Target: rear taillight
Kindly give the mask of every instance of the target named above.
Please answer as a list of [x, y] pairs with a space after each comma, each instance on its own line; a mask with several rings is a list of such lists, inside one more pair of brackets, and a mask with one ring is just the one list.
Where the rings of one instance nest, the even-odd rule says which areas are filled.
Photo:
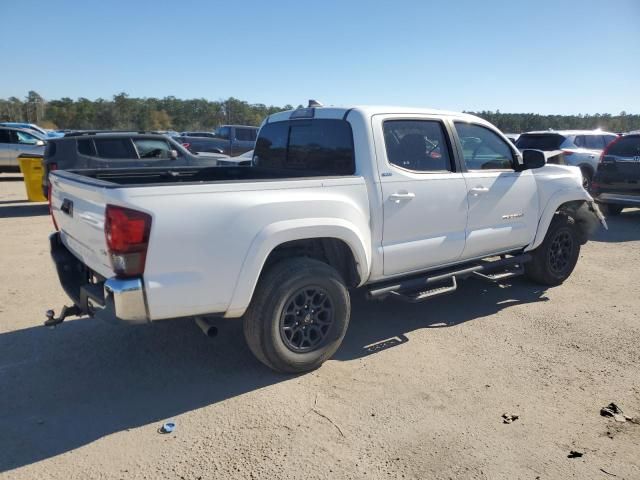
[[59, 228], [53, 214], [52, 207], [52, 186], [51, 182], [49, 182], [48, 187], [48, 194], [47, 196], [49, 209], [49, 213], [50, 215], [56, 231], [59, 231]]
[[105, 236], [113, 269], [117, 276], [127, 277], [143, 275], [151, 226], [151, 216], [143, 212], [107, 204], [105, 216]]
[[567, 156], [569, 155], [573, 155], [574, 152], [569, 150], [562, 150], [563, 154]]
[[189, 149], [191, 145], [190, 143], [182, 143], [182, 146], [187, 149]]
[[610, 151], [611, 147], [623, 138], [622, 136], [618, 136], [618, 137], [609, 143], [602, 152], [600, 156], [599, 161], [601, 164], [603, 161], [605, 156], [608, 155], [609, 151]]

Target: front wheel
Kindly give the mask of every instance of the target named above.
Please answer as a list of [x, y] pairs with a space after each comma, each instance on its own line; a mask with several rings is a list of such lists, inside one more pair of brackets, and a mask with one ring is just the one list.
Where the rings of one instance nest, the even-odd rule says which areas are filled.
[[315, 369], [332, 356], [341, 344], [348, 326], [350, 315], [350, 301], [349, 294], [339, 273], [332, 267], [317, 260], [306, 258], [295, 258], [278, 262], [262, 275], [243, 321], [245, 339], [253, 354], [263, 363], [274, 370], [287, 373], [300, 373]]
[[525, 272], [528, 278], [540, 284], [551, 286], [560, 285], [570, 276], [576, 265], [580, 251], [580, 242], [574, 219], [562, 213], [557, 213], [553, 218], [542, 244], [532, 252], [532, 260], [525, 264]]

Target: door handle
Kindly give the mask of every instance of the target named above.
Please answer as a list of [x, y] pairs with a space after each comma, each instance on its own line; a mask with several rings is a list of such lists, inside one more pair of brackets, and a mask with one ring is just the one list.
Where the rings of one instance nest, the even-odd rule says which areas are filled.
[[390, 195], [391, 199], [398, 203], [403, 200], [410, 200], [414, 198], [415, 198], [415, 194], [410, 192], [397, 192]]
[[489, 191], [489, 188], [485, 187], [474, 187], [469, 190], [469, 193], [474, 196], [478, 196]]

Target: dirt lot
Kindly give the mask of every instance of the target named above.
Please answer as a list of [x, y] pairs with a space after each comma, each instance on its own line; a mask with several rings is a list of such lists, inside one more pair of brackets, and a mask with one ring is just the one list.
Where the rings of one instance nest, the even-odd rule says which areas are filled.
[[[169, 321], [141, 327], [120, 327], [89, 319], [70, 320], [52, 331], [41, 326], [45, 309], [66, 303], [48, 256], [47, 234], [53, 229], [45, 205], [24, 203], [23, 185], [3, 174], [0, 183], [0, 477], [21, 479], [154, 478], [198, 479], [219, 478], [337, 478], [640, 479], [640, 424], [618, 422], [598, 415], [601, 407], [615, 401], [628, 415], [640, 416], [640, 210], [629, 211], [610, 221], [611, 229], [584, 246], [575, 274], [561, 287], [545, 290], [520, 279], [503, 286], [468, 280], [456, 294], [414, 306], [395, 302], [367, 303], [355, 292], [352, 321], [345, 343], [334, 358], [314, 373], [296, 377], [273, 374], [254, 359], [243, 342], [240, 321], [222, 321], [218, 338], [205, 338], [192, 321]], [[169, 418], [178, 423], [174, 434], [162, 435], [156, 430]], [[514, 423], [504, 424], [501, 417], [505, 413], [520, 416]], [[581, 458], [567, 458], [571, 450], [583, 453]]]

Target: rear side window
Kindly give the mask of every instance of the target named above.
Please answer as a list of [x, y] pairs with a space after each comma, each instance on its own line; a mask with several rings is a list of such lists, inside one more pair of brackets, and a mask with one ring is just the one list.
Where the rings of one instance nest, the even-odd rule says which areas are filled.
[[405, 169], [418, 172], [443, 172], [452, 171], [449, 150], [442, 124], [438, 121], [428, 120], [386, 120], [383, 127], [387, 156], [390, 163]]
[[55, 157], [57, 150], [57, 142], [52, 141], [48, 141], [46, 145], [44, 154], [45, 158], [50, 158]]
[[526, 149], [535, 149], [545, 151], [559, 150], [561, 145], [564, 141], [565, 137], [559, 134], [523, 134], [518, 139], [516, 143], [517, 148], [521, 150]]
[[604, 139], [605, 147], [617, 138], [617, 136], [615, 135], [604, 135], [603, 137]]
[[83, 155], [90, 156], [96, 156], [95, 146], [92, 139], [83, 139], [77, 141], [77, 147], [78, 153]]
[[94, 141], [98, 157], [113, 159], [138, 159], [137, 155], [131, 144], [130, 139], [126, 138], [102, 138], [93, 140]]
[[633, 157], [640, 156], [640, 136], [631, 136], [627, 137], [623, 137], [611, 145], [608, 150], [607, 155], [613, 155], [623, 157]]
[[273, 123], [265, 125], [261, 130], [256, 145], [254, 155], [254, 162], [257, 167], [291, 170], [297, 171], [306, 176], [352, 175], [355, 171], [355, 166], [352, 131], [349, 123], [343, 120], [331, 119], [318, 119], [316, 120], [299, 120]]
[[466, 165], [469, 170], [490, 170], [503, 169], [514, 170], [514, 165], [513, 152], [507, 143], [498, 135], [489, 129], [479, 125], [469, 124], [456, 122], [455, 127], [463, 149], [463, 155]]
[[257, 131], [254, 129], [240, 128], [236, 128], [236, 139], [240, 141], [256, 141]]
[[11, 143], [11, 138], [10, 131], [8, 130], [4, 130], [0, 129], [0, 143]]

